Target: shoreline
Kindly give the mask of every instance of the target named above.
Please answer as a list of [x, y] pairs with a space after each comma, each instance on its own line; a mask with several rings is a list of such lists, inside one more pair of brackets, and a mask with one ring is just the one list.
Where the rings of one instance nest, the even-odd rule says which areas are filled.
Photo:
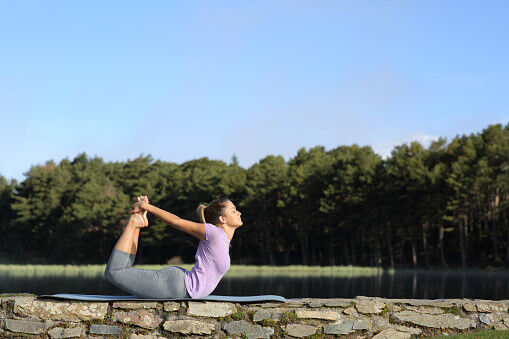
[[[391, 272], [393, 271], [424, 272], [471, 273], [479, 272], [494, 273], [502, 273], [509, 274], [509, 269], [505, 268], [478, 268], [474, 267], [465, 269], [459, 268], [450, 268], [446, 269], [440, 268], [422, 268], [400, 267], [379, 267], [357, 266], [311, 266], [295, 265], [281, 266], [259, 265], [231, 265], [230, 271], [259, 271], [310, 272], [332, 272], [343, 271], [366, 272]], [[88, 264], [80, 265], [64, 264], [60, 265], [46, 264], [0, 264], [0, 270], [33, 269], [53, 269], [57, 270], [68, 269], [104, 269], [107, 264]], [[191, 269], [194, 264], [144, 264], [142, 265], [134, 265], [139, 268], [152, 269], [158, 269], [170, 266], [178, 266]]]

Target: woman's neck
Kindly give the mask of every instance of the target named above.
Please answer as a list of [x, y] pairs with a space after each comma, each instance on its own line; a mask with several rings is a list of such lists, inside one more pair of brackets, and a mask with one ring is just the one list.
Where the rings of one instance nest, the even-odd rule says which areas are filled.
[[220, 226], [226, 234], [230, 240], [232, 239], [235, 231], [235, 228], [226, 225], [222, 225]]

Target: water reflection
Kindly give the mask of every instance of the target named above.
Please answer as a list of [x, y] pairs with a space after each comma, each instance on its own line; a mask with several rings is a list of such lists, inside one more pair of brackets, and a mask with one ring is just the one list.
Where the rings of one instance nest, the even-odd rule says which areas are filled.
[[[344, 277], [324, 276], [302, 277], [269, 276], [257, 277], [235, 277], [223, 279], [213, 293], [223, 295], [241, 295], [276, 294], [291, 298], [311, 297], [324, 298], [344, 297], [349, 298], [359, 295], [384, 297], [389, 298], [469, 298], [498, 300], [503, 299], [509, 299], [509, 274], [502, 272], [456, 272], [397, 270], [392, 273], [384, 273], [372, 276], [362, 277]], [[72, 276], [67, 275], [41, 276], [22, 276], [10, 275], [7, 271], [2, 271], [0, 277], [0, 293], [23, 293], [44, 294], [67, 293], [96, 294], [127, 294], [110, 284], [102, 275], [91, 276], [79, 274]]]
[[229, 279], [220, 282], [214, 293], [219, 294], [237, 295], [262, 294], [279, 294], [290, 298], [305, 297], [327, 298], [342, 297], [354, 297], [358, 295], [375, 296], [390, 298], [427, 298], [431, 299], [448, 298], [468, 298], [500, 300], [509, 298], [509, 273], [465, 273], [397, 271], [393, 274], [383, 274], [372, 277], [357, 277], [353, 278], [333, 277], [322, 277], [288, 278], [284, 277]]

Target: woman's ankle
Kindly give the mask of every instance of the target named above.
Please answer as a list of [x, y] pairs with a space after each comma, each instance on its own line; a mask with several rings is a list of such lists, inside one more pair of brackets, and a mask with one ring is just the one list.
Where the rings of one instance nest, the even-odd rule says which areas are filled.
[[127, 223], [126, 228], [129, 227], [133, 228], [134, 229], [139, 228], [143, 226], [142, 221], [142, 219], [134, 214], [132, 214]]

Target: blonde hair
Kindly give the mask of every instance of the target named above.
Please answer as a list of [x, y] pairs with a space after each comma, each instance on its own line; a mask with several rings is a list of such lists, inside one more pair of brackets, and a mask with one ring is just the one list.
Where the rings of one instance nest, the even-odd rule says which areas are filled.
[[206, 223], [205, 217], [204, 215], [204, 211], [207, 205], [201, 204], [197, 207], [196, 212], [196, 213], [200, 222], [202, 223]]

